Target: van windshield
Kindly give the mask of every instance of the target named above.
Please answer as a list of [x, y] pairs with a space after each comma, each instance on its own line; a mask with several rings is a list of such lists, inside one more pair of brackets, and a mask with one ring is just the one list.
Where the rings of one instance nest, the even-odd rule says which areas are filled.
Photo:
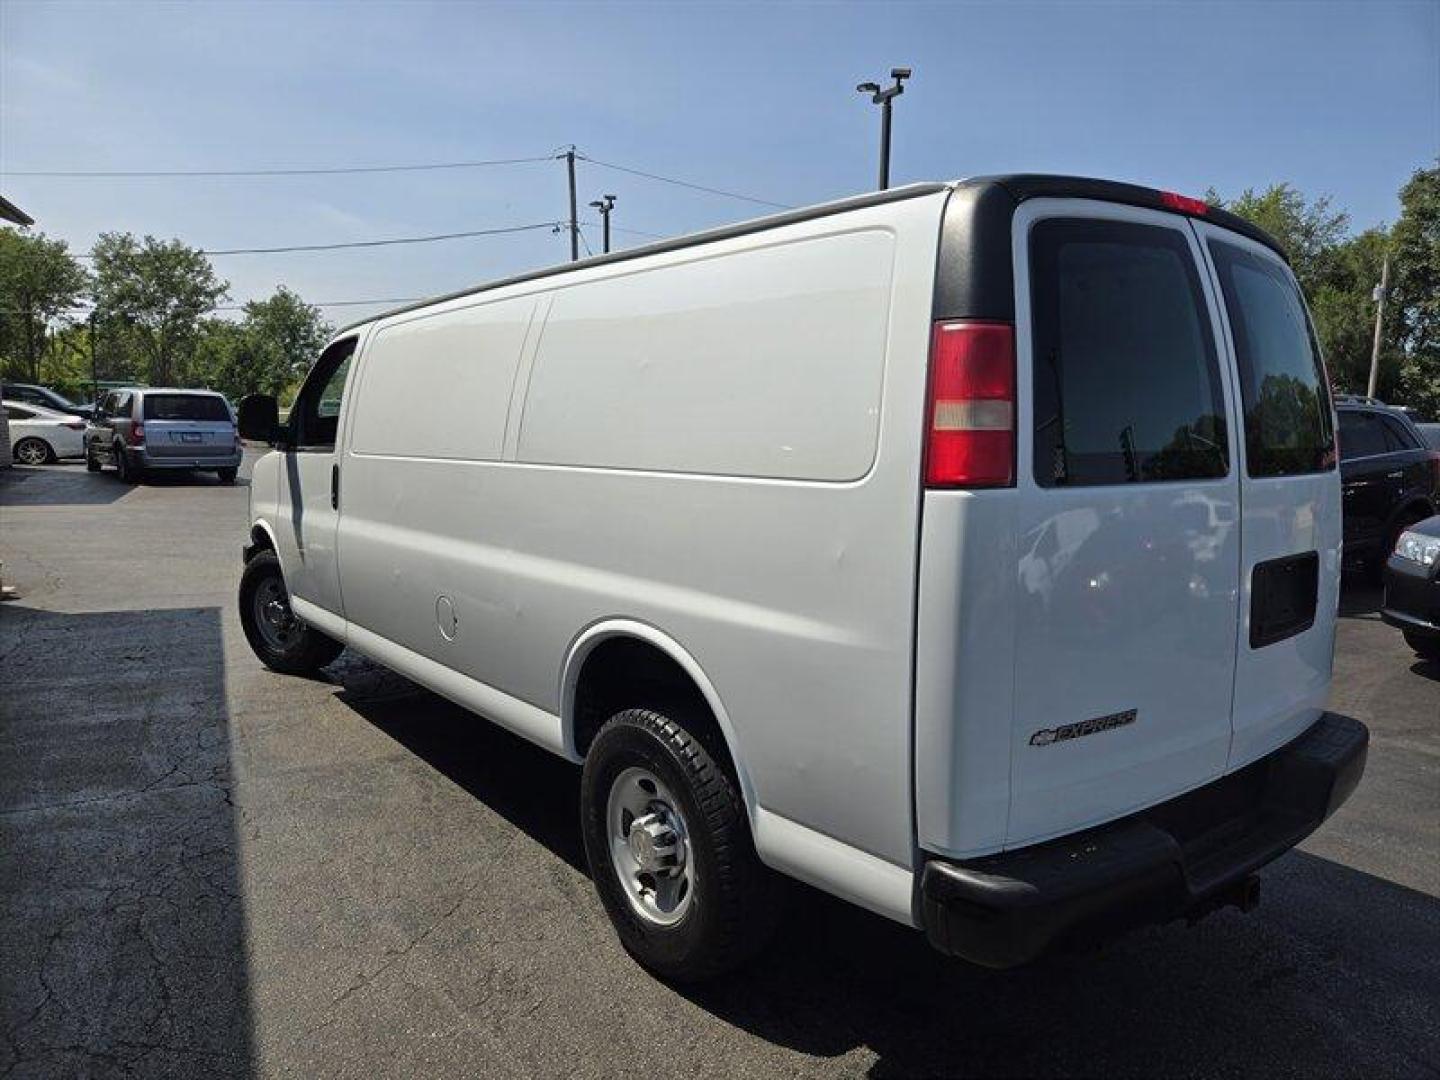
[[190, 394], [159, 394], [144, 396], [144, 419], [160, 421], [201, 421], [222, 422], [231, 420], [228, 408], [223, 400], [217, 396]]
[[1317, 345], [1298, 290], [1279, 264], [1236, 245], [1212, 240], [1208, 245], [1217, 270], [1231, 324], [1239, 368], [1245, 419], [1248, 474], [1254, 478], [1320, 472], [1333, 467], [1335, 446], [1330, 400]]

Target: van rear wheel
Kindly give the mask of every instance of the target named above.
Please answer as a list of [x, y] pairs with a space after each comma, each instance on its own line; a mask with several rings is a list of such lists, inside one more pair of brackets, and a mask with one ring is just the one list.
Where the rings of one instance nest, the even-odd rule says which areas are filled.
[[300, 620], [293, 614], [278, 560], [273, 551], [263, 551], [256, 554], [246, 565], [242, 574], [239, 591], [240, 618], [245, 635], [257, 657], [268, 667], [280, 673], [295, 675], [310, 675], [335, 660], [343, 650], [343, 645]]
[[739, 785], [678, 719], [650, 709], [628, 709], [614, 715], [599, 731], [584, 761], [581, 797], [582, 830], [592, 879], [623, 946], [645, 967], [664, 979], [687, 983], [711, 978], [740, 966], [765, 944], [779, 919], [781, 894], [777, 877], [760, 863], [753, 846]]

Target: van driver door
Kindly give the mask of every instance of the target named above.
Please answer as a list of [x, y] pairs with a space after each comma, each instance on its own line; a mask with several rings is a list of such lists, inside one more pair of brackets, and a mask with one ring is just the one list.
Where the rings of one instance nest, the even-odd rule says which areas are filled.
[[358, 339], [352, 336], [330, 344], [310, 372], [294, 404], [289, 421], [289, 438], [283, 453], [276, 518], [280, 559], [289, 592], [343, 618], [344, 609], [340, 588], [336, 543], [340, 492], [338, 445], [345, 394]]

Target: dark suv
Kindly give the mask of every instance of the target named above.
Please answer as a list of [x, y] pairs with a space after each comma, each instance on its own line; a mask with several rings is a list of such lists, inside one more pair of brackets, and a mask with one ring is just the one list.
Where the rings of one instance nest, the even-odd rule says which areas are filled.
[[1383, 565], [1404, 527], [1435, 514], [1440, 505], [1440, 452], [1432, 451], [1412, 421], [1401, 411], [1376, 403], [1348, 402], [1342, 399], [1337, 402], [1343, 495], [1344, 552], [1347, 563], [1360, 564], [1377, 573]]

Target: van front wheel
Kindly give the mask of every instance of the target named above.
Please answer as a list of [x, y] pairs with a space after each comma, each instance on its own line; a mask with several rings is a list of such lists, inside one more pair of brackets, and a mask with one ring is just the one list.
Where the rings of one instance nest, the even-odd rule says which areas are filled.
[[592, 880], [624, 947], [644, 966], [662, 978], [690, 983], [713, 977], [741, 965], [766, 943], [780, 913], [778, 882], [755, 854], [738, 785], [697, 739], [673, 718], [649, 709], [627, 709], [611, 717], [596, 736], [583, 765], [581, 800], [582, 829]]
[[284, 674], [309, 675], [335, 660], [343, 650], [343, 645], [301, 621], [293, 614], [278, 560], [273, 551], [261, 551], [246, 564], [242, 574], [239, 591], [240, 618], [245, 635], [254, 652], [267, 667]]

